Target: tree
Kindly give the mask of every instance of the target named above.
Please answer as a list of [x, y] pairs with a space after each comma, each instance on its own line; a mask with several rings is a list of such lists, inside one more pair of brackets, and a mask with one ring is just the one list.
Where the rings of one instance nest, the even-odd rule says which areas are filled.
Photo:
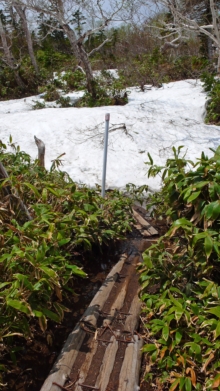
[[15, 3], [14, 7], [16, 11], [20, 18], [21, 22], [25, 35], [27, 43], [28, 49], [29, 54], [31, 59], [32, 64], [37, 74], [39, 71], [37, 63], [34, 52], [32, 38], [31, 33], [29, 29], [27, 20], [26, 15], [26, 8], [16, 4]]
[[25, 85], [22, 80], [19, 74], [19, 71], [20, 63], [16, 61], [14, 57], [10, 47], [10, 43], [8, 41], [8, 36], [4, 21], [4, 16], [2, 12], [0, 14], [0, 35], [2, 47], [1, 48], [3, 51], [3, 55], [1, 59], [13, 72], [17, 83], [20, 88], [24, 89]]
[[198, 35], [201, 34], [209, 38], [216, 49], [218, 59], [217, 68], [217, 72], [220, 73], [220, 23], [219, 19], [220, 7], [220, 0], [202, 0], [204, 1], [192, 0], [185, 1], [177, 0], [159, 0], [155, 2], [164, 7], [164, 11], [168, 11], [172, 17], [168, 23], [164, 18], [161, 22], [161, 26], [157, 28], [164, 34], [159, 37], [165, 41], [161, 49], [165, 50], [169, 47], [177, 48], [183, 40], [187, 40], [193, 32]]
[[[95, 100], [96, 96], [96, 91], [97, 89], [92, 70], [90, 57], [104, 46], [106, 42], [110, 41], [112, 37], [108, 37], [89, 52], [86, 51], [85, 44], [86, 40], [92, 35], [105, 30], [113, 24], [120, 21], [130, 19], [131, 13], [130, 0], [111, 0], [106, 7], [103, 0], [83, 0], [81, 3], [77, 0], [8, 0], [13, 6], [26, 7], [34, 12], [43, 14], [48, 18], [54, 19], [68, 38], [73, 52], [78, 61], [78, 64], [83, 67], [86, 75], [87, 83], [87, 88]], [[137, 1], [133, 0], [132, 5]], [[74, 17], [77, 22], [76, 24], [74, 21]]]

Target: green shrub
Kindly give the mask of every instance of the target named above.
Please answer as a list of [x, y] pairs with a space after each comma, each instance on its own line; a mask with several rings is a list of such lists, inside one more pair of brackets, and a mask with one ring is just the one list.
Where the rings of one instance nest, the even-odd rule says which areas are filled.
[[64, 88], [71, 90], [80, 90], [85, 89], [86, 81], [85, 75], [79, 70], [77, 70], [73, 72], [69, 71], [65, 72], [66, 73], [62, 76], [62, 80], [66, 85], [66, 87]]
[[145, 345], [143, 350], [148, 356], [149, 364], [146, 378], [152, 379], [155, 375], [153, 367], [157, 366], [156, 375], [164, 385], [171, 390], [206, 390], [217, 389], [220, 384], [219, 366], [220, 362], [220, 320], [220, 220], [220, 146], [210, 159], [202, 153], [201, 158], [195, 163], [180, 156], [182, 146], [177, 149], [173, 148], [175, 158], [167, 160], [166, 167], [157, 167], [150, 156], [148, 176], [154, 176], [161, 172], [163, 181], [162, 191], [150, 197], [148, 208], [154, 207], [153, 213], [165, 217], [169, 225], [168, 232], [146, 251], [143, 256], [144, 261], [141, 270], [142, 299], [145, 304], [146, 327], [148, 331], [149, 343]]
[[96, 95], [95, 99], [92, 94], [86, 91], [82, 98], [79, 99], [75, 105], [77, 107], [94, 107], [114, 105], [124, 105], [128, 103], [128, 93], [124, 87], [124, 82], [122, 78], [117, 79], [113, 77], [106, 73], [107, 75], [107, 79], [103, 73], [101, 77], [96, 77], [94, 82], [95, 86]]
[[33, 110], [37, 110], [45, 108], [45, 102], [35, 101], [34, 100], [35, 104], [31, 106], [33, 107], [32, 108]]
[[[83, 265], [78, 261], [75, 255], [76, 251], [92, 251], [94, 245], [100, 246], [110, 240], [122, 239], [130, 228], [132, 200], [125, 198], [117, 189], [108, 193], [104, 199], [100, 196], [100, 188], [90, 189], [83, 185], [79, 185], [71, 180], [67, 173], [55, 170], [55, 167], [60, 165], [60, 157], [54, 161], [50, 171], [37, 166], [37, 162], [32, 162], [29, 155], [21, 151], [18, 147], [14, 148], [14, 153], [7, 152], [5, 144], [1, 143], [0, 148], [0, 160], [7, 169], [10, 178], [10, 184], [12, 191], [17, 193], [27, 207], [32, 217], [32, 221], [26, 221], [23, 225], [18, 223], [20, 214], [16, 197], [1, 196], [0, 207], [0, 266], [0, 341], [5, 346], [10, 345], [10, 351], [15, 344], [23, 343], [21, 338], [28, 338], [33, 330], [33, 322], [38, 322], [43, 333], [47, 329], [47, 321], [61, 322], [67, 309], [62, 303], [63, 296], [74, 292], [74, 278], [87, 277], [82, 269]], [[0, 191], [2, 196], [2, 190], [9, 182], [0, 180]], [[13, 146], [12, 139], [9, 146]], [[14, 336], [18, 339], [13, 340]]]
[[203, 81], [203, 85], [204, 91], [206, 91], [208, 96], [208, 100], [206, 104], [206, 113], [205, 122], [208, 123], [213, 123], [217, 125], [220, 125], [220, 81], [214, 73], [210, 73], [206, 72], [202, 74], [201, 79]]
[[51, 102], [54, 101], [58, 100], [60, 97], [60, 95], [56, 88], [57, 87], [53, 84], [49, 84], [45, 87], [45, 91], [46, 91], [43, 97], [45, 101]]
[[66, 97], [60, 96], [58, 100], [56, 102], [60, 107], [65, 108], [74, 106], [70, 103], [70, 97]]

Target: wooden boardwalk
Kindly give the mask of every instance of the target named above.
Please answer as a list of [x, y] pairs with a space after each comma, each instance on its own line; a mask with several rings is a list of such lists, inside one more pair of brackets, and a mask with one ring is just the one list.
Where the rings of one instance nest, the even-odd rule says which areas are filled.
[[[61, 352], [48, 377], [42, 386], [41, 391], [87, 391], [91, 390], [104, 391], [133, 391], [138, 390], [141, 359], [141, 348], [143, 344], [142, 338], [137, 332], [141, 307], [140, 301], [138, 297], [139, 289], [138, 276], [136, 272], [137, 264], [142, 261], [141, 253], [131, 243], [124, 254], [122, 254], [118, 263], [114, 266], [77, 325], [69, 336]], [[152, 236], [157, 235], [157, 231], [134, 210], [134, 216], [137, 222], [136, 228], [141, 229], [143, 236], [148, 237], [150, 246]]]

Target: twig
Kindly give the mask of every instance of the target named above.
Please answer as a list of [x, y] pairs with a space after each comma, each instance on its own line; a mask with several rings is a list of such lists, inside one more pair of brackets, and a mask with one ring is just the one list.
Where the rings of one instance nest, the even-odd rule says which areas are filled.
[[121, 339], [116, 339], [116, 341], [123, 342], [124, 343], [128, 343], [126, 344], [130, 343], [134, 343], [134, 341], [130, 340], [129, 341]]
[[82, 387], [86, 387], [92, 389], [100, 391], [99, 390], [101, 389], [93, 386], [92, 386], [80, 383], [77, 384]]
[[52, 384], [57, 386], [64, 391], [70, 391], [68, 389], [55, 382], [52, 383]]
[[109, 340], [97, 338], [96, 340], [99, 341], [109, 343], [111, 343], [114, 342]]

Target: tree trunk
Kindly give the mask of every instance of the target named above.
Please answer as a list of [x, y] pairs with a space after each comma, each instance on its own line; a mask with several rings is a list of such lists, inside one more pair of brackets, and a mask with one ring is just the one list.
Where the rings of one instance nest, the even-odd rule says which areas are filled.
[[39, 71], [37, 63], [34, 52], [32, 39], [31, 34], [29, 30], [27, 21], [25, 13], [25, 8], [20, 7], [22, 6], [14, 5], [14, 7], [20, 18], [22, 25], [26, 38], [28, 47], [28, 51], [31, 59], [32, 64], [37, 74]]
[[84, 66], [85, 72], [86, 73], [87, 85], [88, 90], [91, 94], [94, 99], [96, 99], [96, 88], [95, 81], [93, 75], [91, 66], [88, 55], [85, 50], [81, 42], [78, 42], [77, 44], [80, 56], [80, 59]]
[[18, 65], [17, 65], [12, 53], [11, 53], [9, 45], [8, 47], [7, 39], [5, 29], [4, 29], [1, 18], [0, 19], [0, 35], [2, 43], [3, 51], [4, 51], [5, 61], [6, 63], [9, 67], [11, 69], [14, 71], [15, 78], [19, 87], [21, 87], [23, 90], [25, 87], [25, 85], [22, 80], [19, 74], [18, 69]]
[[75, 55], [80, 63], [81, 64], [83, 64], [86, 76], [87, 84], [88, 91], [89, 91], [94, 99], [96, 98], [96, 87], [94, 77], [93, 75], [91, 66], [88, 55], [83, 47], [83, 43], [78, 41], [77, 38], [74, 32], [69, 26], [70, 25], [64, 24], [66, 25], [63, 25], [64, 30], [66, 33], [71, 45]]

